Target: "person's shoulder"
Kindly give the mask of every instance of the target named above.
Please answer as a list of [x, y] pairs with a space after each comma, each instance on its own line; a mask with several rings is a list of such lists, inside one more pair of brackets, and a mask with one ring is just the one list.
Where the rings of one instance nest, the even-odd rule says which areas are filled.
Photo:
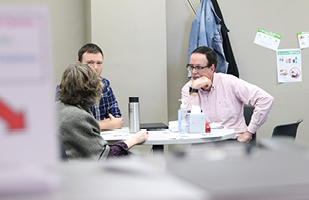
[[220, 73], [214, 73], [214, 81], [213, 79], [214, 85], [217, 85], [218, 84], [226, 86], [230, 86], [241, 83], [242, 82], [239, 78], [235, 76], [230, 74]]
[[105, 78], [100, 76], [102, 82], [109, 82], [109, 80]]
[[73, 111], [77, 109], [76, 107], [68, 104], [66, 104], [61, 101], [57, 101], [56, 103], [55, 101], [56, 107], [57, 105], [58, 112], [63, 113], [68, 113]]
[[220, 73], [214, 73], [214, 75], [216, 78], [217, 79], [225, 80], [226, 81], [230, 80], [231, 81], [235, 81], [240, 80], [239, 78], [235, 76], [230, 74]]
[[92, 115], [92, 114], [88, 112], [84, 109], [79, 106], [75, 105], [66, 104], [62, 102], [56, 102], [57, 106], [58, 115], [59, 119], [62, 123], [67, 123], [74, 124], [77, 126], [78, 126], [85, 123], [87, 120], [87, 122], [92, 120], [92, 118], [95, 120]]
[[222, 73], [220, 72], [216, 73], [218, 72], [213, 73], [215, 74], [215, 76], [227, 78], [234, 78], [238, 79], [239, 78], [231, 74]]
[[83, 109], [78, 107], [79, 106], [74, 105], [66, 104], [61, 101], [58, 101], [54, 103], [56, 104], [59, 114], [62, 115], [70, 115], [75, 114], [79, 115], [87, 112]]
[[54, 104], [58, 110], [58, 111], [62, 110], [66, 107], [66, 103], [65, 105], [62, 101], [59, 100], [54, 103]]
[[110, 85], [110, 81], [107, 79], [100, 76], [101, 80], [104, 85], [109, 86]]

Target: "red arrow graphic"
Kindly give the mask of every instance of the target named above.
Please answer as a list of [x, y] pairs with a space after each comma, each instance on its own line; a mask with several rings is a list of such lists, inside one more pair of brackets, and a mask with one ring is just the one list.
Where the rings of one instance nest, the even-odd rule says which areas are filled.
[[0, 115], [8, 125], [9, 129], [13, 131], [13, 130], [24, 129], [25, 127], [24, 117], [23, 113], [19, 113], [15, 112], [8, 106], [1, 101], [1, 98], [0, 101]]

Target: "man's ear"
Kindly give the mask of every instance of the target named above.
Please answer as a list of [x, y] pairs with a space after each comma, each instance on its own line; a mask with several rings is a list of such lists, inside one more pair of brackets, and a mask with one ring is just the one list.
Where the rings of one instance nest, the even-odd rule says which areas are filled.
[[213, 63], [211, 66], [212, 67], [210, 67], [212, 72], [214, 72], [215, 71], [215, 67]]
[[82, 62], [78, 61], [77, 60], [77, 64], [80, 64]]

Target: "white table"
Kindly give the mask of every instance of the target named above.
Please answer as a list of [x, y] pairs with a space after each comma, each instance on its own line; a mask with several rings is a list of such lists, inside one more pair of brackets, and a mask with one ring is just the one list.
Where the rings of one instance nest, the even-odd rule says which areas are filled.
[[[170, 132], [169, 130], [153, 131], [149, 131], [149, 139], [139, 145], [153, 145], [153, 150], [163, 150], [163, 145], [187, 144], [192, 144], [212, 142], [226, 140], [234, 137], [235, 133], [234, 129], [229, 129], [223, 128], [221, 129], [212, 129], [210, 133], [185, 134], [180, 134], [177, 132]], [[105, 141], [111, 142], [122, 141], [128, 139], [131, 135], [128, 127], [124, 127], [120, 129], [114, 129], [106, 131], [101, 131], [101, 135]]]

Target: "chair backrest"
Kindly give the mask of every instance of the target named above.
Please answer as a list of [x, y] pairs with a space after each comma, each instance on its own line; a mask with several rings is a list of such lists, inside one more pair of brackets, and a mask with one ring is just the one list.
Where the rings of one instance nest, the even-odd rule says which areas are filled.
[[[251, 120], [251, 117], [253, 113], [253, 111], [255, 107], [244, 104], [244, 116], [247, 127], [248, 126]], [[256, 138], [256, 133], [252, 135], [252, 140], [250, 141], [255, 142]]]
[[297, 129], [299, 125], [303, 120], [304, 119], [300, 119], [296, 121], [298, 122], [288, 124], [278, 125], [273, 129], [272, 137], [281, 136], [286, 136], [291, 137], [295, 139], [297, 131]]

